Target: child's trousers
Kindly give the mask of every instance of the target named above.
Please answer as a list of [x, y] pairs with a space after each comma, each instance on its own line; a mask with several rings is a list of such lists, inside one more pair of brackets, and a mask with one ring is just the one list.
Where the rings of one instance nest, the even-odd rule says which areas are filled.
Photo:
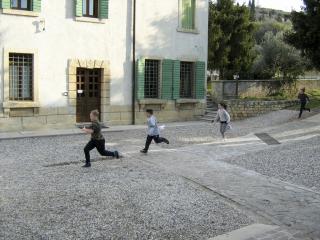
[[104, 139], [100, 140], [97, 140], [91, 139], [85, 147], [84, 149], [86, 161], [86, 163], [90, 163], [90, 151], [94, 149], [95, 148], [97, 148], [97, 151], [101, 154], [99, 155], [106, 156], [115, 156], [114, 152], [107, 151], [105, 148], [105, 141]]
[[160, 135], [156, 135], [154, 136], [148, 135], [146, 141], [145, 148], [144, 150], [148, 151], [150, 145], [153, 139], [156, 143], [160, 143], [168, 141], [167, 139], [160, 137], [158, 136]]

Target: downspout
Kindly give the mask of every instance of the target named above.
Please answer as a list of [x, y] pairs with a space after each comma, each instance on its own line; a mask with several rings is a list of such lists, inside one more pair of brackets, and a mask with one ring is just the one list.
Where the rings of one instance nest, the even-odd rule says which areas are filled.
[[135, 125], [136, 120], [136, 116], [135, 112], [136, 108], [135, 109], [136, 93], [136, 0], [133, 0], [133, 14], [132, 27], [133, 31], [132, 42], [132, 125]]

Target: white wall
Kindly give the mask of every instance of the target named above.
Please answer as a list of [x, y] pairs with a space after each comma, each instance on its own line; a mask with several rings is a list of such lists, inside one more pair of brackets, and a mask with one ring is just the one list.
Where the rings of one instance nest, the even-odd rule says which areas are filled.
[[197, 0], [196, 27], [198, 30], [198, 34], [177, 32], [179, 25], [179, 0], [143, 0], [141, 4], [137, 6], [137, 54], [141, 56], [153, 56], [162, 58], [196, 60], [207, 61], [208, 23], [208, 0]]
[[[47, 0], [42, 0], [42, 11], [39, 18], [0, 14], [0, 64], [1, 80], [0, 103], [3, 99], [3, 48], [26, 49], [38, 49], [39, 55], [39, 93], [41, 106], [67, 106], [67, 97], [61, 95], [67, 91], [67, 65], [68, 59], [76, 58], [83, 59], [96, 59], [109, 60], [111, 65], [111, 105], [129, 105], [131, 101], [131, 13], [131, 0], [111, 0], [109, 8], [109, 19], [103, 24], [80, 22], [74, 20], [74, 8], [72, 0], [61, 0], [57, 1]], [[178, 0], [139, 0], [137, 7], [137, 56], [156, 56], [161, 58], [207, 60], [207, 20], [208, 0], [198, 0], [197, 25], [200, 34], [181, 33], [177, 32], [178, 22]], [[37, 31], [37, 25], [41, 18], [45, 19], [46, 31]]]

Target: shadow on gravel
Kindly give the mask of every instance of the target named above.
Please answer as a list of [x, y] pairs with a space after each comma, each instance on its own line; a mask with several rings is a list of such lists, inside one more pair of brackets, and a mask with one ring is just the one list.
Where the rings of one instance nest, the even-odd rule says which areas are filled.
[[[85, 163], [84, 159], [83, 161], [76, 161], [62, 162], [53, 164], [43, 165], [43, 167], [59, 167], [63, 166], [76, 165]], [[92, 159], [91, 162], [99, 162], [115, 160], [113, 157], [108, 157], [104, 158]], [[120, 156], [120, 159], [124, 157], [122, 156]]]

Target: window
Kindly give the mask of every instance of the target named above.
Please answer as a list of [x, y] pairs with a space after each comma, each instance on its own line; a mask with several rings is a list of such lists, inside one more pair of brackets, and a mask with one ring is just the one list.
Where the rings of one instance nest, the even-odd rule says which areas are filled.
[[159, 85], [160, 73], [159, 69], [160, 61], [158, 60], [145, 60], [145, 78], [144, 93], [144, 97], [147, 98], [158, 98], [159, 96]]
[[31, 10], [31, 0], [11, 0], [11, 8], [15, 9], [24, 10]]
[[193, 98], [193, 93], [195, 78], [194, 68], [194, 64], [191, 62], [181, 62], [180, 65], [180, 97], [183, 98]]
[[83, 0], [83, 9], [82, 7], [83, 12], [83, 16], [88, 17], [98, 18], [98, 5], [99, 1], [97, 0]]
[[179, 0], [181, 1], [180, 20], [180, 28], [184, 29], [185, 30], [195, 30], [195, 20], [196, 4], [196, 0]]
[[9, 99], [15, 101], [28, 101], [33, 100], [33, 55], [31, 54], [9, 53]]

